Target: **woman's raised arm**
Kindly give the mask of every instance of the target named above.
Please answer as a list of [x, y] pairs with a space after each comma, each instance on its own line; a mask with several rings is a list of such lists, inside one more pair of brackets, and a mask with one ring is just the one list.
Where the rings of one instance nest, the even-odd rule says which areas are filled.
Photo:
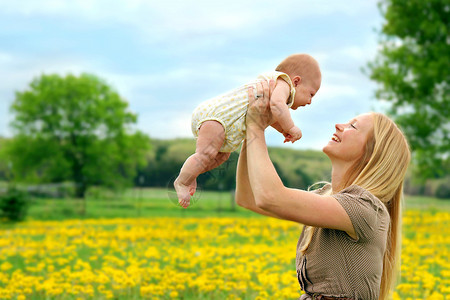
[[278, 175], [270, 159], [265, 139], [264, 130], [272, 122], [269, 105], [270, 93], [269, 86], [263, 82], [262, 87], [258, 85], [258, 93], [264, 95], [256, 99], [249, 90], [249, 106], [247, 114], [247, 124], [246, 161], [248, 173], [248, 178], [256, 207], [261, 209], [279, 218], [293, 221], [312, 226], [342, 230], [347, 232], [351, 236], [355, 236], [355, 231], [348, 215], [344, 209], [334, 197], [330, 196], [323, 196], [302, 190], [298, 189], [293, 189], [285, 187]]
[[273, 217], [277, 216], [260, 208], [256, 206], [255, 200], [250, 183], [248, 175], [247, 158], [247, 140], [244, 140], [240, 153], [238, 162], [237, 166], [236, 179], [236, 193], [235, 198], [238, 205], [242, 207], [253, 211], [260, 214]]

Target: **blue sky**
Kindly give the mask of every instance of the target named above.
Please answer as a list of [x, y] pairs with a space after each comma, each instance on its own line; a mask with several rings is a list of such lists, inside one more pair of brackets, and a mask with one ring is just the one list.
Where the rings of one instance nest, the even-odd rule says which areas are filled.
[[[120, 1], [88, 0], [81, 1], [35, 0], [0, 1], [0, 136], [12, 136], [8, 125], [12, 118], [9, 108], [14, 99], [14, 93], [26, 88], [33, 78], [43, 73], [78, 74], [85, 72], [97, 75], [116, 89], [130, 103], [130, 110], [138, 114], [137, 128], [155, 138], [193, 137], [190, 131], [190, 113], [202, 101], [236, 87], [266, 71], [273, 70], [282, 59], [291, 53], [309, 53], [317, 59], [322, 71], [322, 86], [310, 105], [292, 112], [293, 119], [303, 132], [301, 141], [284, 146], [302, 149], [321, 149], [333, 135], [335, 123], [348, 121], [358, 114], [373, 110], [383, 111], [383, 103], [374, 99], [375, 85], [359, 69], [374, 57], [378, 47], [378, 36], [375, 30], [381, 28], [383, 20], [374, 0], [324, 1], [285, 0], [273, 1], [234, 0], [217, 2], [185, 0], [147, 1], [134, 0]], [[268, 145], [282, 146], [283, 137], [270, 128], [267, 133]]]

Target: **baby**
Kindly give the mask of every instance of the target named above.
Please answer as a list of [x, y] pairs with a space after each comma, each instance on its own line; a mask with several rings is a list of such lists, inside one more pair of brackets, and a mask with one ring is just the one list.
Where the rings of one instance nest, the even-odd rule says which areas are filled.
[[308, 54], [294, 54], [283, 60], [274, 71], [262, 74], [255, 80], [236, 89], [201, 103], [193, 112], [191, 125], [193, 134], [197, 137], [196, 152], [187, 159], [182, 167], [179, 175], [174, 183], [180, 205], [187, 209], [189, 205], [191, 196], [196, 192], [196, 178], [201, 174], [217, 167], [227, 160], [232, 152], [238, 148], [246, 135], [246, 116], [248, 105], [248, 89], [253, 86], [256, 92], [256, 83], [263, 81], [275, 80], [276, 84], [271, 94], [270, 101], [270, 108], [275, 122], [270, 125], [285, 136], [284, 142], [294, 142], [301, 138], [302, 134], [300, 129], [295, 125], [290, 115], [289, 108], [295, 110], [300, 107], [311, 103], [311, 98], [317, 93], [321, 83], [321, 73], [317, 61]]

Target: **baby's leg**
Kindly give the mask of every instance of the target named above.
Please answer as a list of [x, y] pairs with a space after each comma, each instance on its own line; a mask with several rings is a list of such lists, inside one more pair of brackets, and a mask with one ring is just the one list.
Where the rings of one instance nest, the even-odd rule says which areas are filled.
[[[219, 166], [223, 163], [229, 158], [231, 153], [227, 152], [219, 152], [216, 157], [216, 158], [212, 160], [210, 164], [201, 172], [204, 173], [215, 168]], [[191, 196], [194, 195], [195, 192], [197, 187], [197, 183], [195, 179], [194, 180], [189, 187], [189, 193]]]
[[207, 166], [207, 168], [203, 171], [206, 172], [215, 168], [219, 166], [226, 161], [227, 161], [231, 154], [230, 152], [219, 152], [213, 161], [211, 161], [211, 164]]
[[196, 153], [192, 155], [187, 159], [182, 167], [179, 175], [174, 184], [180, 204], [186, 208], [189, 204], [190, 197], [195, 191], [195, 183], [196, 179], [200, 174], [205, 172], [210, 169], [210, 167], [215, 165], [215, 160], [219, 153], [219, 151], [222, 146], [225, 139], [225, 132], [223, 127], [218, 121], [206, 121], [201, 126], [199, 130], [196, 147]]

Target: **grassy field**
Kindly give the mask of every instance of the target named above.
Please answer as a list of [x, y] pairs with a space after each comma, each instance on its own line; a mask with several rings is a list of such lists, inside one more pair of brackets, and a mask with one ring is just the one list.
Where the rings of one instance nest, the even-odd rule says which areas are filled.
[[[233, 299], [297, 299], [300, 294], [295, 269], [295, 247], [302, 226], [295, 223], [262, 217], [232, 205], [232, 193], [199, 192], [193, 205], [185, 210], [175, 204], [173, 191], [162, 189], [133, 190], [120, 194], [100, 193], [93, 199], [87, 199], [84, 216], [79, 215], [83, 208], [83, 201], [70, 199], [34, 199], [30, 208], [29, 217], [24, 223], [0, 225], [0, 299], [182, 299], [186, 300]], [[419, 197], [407, 197], [403, 223], [403, 242], [401, 277], [392, 299], [450, 299], [450, 201]]]
[[[176, 217], [214, 217], [250, 216], [255, 214], [239, 207], [232, 205], [232, 192], [221, 192], [199, 191], [194, 197], [191, 205], [187, 210], [179, 207], [173, 190], [160, 189], [135, 189], [127, 191], [123, 193], [110, 193], [106, 192], [95, 198], [88, 198], [85, 202], [75, 199], [34, 199], [29, 210], [29, 218], [36, 220], [62, 220], [70, 218], [94, 218], [153, 217], [157, 216]], [[80, 214], [83, 210], [85, 206], [85, 215]]]
[[[234, 205], [233, 192], [198, 191], [194, 197], [191, 205], [188, 209], [184, 209], [177, 205], [175, 191], [159, 188], [153, 189], [135, 189], [120, 193], [105, 192], [97, 194], [95, 198], [88, 198], [85, 202], [77, 199], [34, 199], [29, 210], [29, 219], [36, 220], [60, 220], [78, 218], [86, 219], [95, 218], [118, 218], [163, 216], [170, 217], [247, 217], [251, 216], [258, 217], [258, 215]], [[450, 200], [444, 200], [430, 197], [416, 196], [406, 196], [404, 205], [405, 209], [415, 209], [435, 211], [450, 211]]]

